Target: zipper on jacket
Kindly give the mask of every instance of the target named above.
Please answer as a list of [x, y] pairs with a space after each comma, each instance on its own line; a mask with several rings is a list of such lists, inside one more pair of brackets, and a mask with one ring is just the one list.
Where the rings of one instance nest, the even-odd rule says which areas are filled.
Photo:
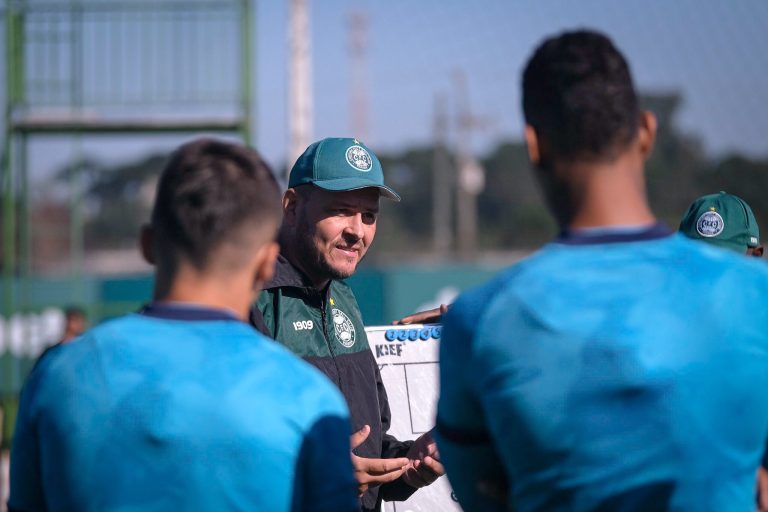
[[324, 293], [320, 292], [321, 304], [321, 313], [323, 333], [329, 352], [335, 366], [338, 377], [338, 383], [339, 389], [343, 391], [343, 386], [341, 373], [335, 354], [332, 349], [331, 342], [327, 329], [327, 321], [326, 317], [327, 311], [327, 306], [326, 297], [330, 294], [330, 282]]

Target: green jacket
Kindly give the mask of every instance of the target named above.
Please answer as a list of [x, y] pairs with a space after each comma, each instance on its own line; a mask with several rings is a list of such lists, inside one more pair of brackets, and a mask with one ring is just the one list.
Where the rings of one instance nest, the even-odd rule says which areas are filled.
[[[399, 441], [386, 433], [390, 425], [390, 410], [386, 393], [377, 364], [370, 349], [359, 307], [352, 291], [345, 282], [333, 280], [324, 291], [316, 290], [304, 275], [281, 255], [278, 259], [273, 279], [265, 285], [251, 311], [251, 323], [262, 332], [278, 341], [324, 373], [341, 391], [349, 406], [353, 432], [368, 424], [371, 428], [370, 436], [354, 451], [357, 455], [370, 458], [391, 458], [405, 456], [412, 443]], [[399, 480], [383, 486], [369, 489], [362, 498], [362, 511], [378, 510], [382, 498], [388, 501], [403, 501], [416, 490]]]

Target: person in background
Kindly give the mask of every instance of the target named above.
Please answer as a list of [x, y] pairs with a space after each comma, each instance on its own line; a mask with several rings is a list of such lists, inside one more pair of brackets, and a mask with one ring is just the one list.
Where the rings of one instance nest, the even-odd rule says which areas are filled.
[[63, 332], [59, 341], [59, 343], [66, 343], [81, 335], [87, 329], [87, 317], [85, 312], [82, 308], [75, 306], [70, 306], [64, 309], [65, 324]]
[[160, 177], [150, 224], [141, 233], [141, 248], [145, 259], [156, 267], [153, 301], [140, 312], [106, 322], [81, 335], [76, 342], [63, 344], [40, 361], [24, 385], [11, 457], [11, 491], [8, 503], [11, 511], [230, 511], [240, 510], [353, 512], [358, 509], [349, 451], [349, 417], [342, 395], [322, 374], [246, 324], [250, 305], [264, 282], [272, 277], [278, 247], [274, 240], [280, 216], [278, 187], [271, 172], [255, 151], [240, 145], [202, 138], [179, 147]]
[[759, 228], [753, 212], [749, 205], [742, 199], [734, 195], [721, 191], [721, 192], [700, 197], [693, 202], [682, 219], [678, 230], [689, 238], [702, 241], [718, 247], [729, 249], [753, 257], [762, 258], [765, 249], [760, 242]]
[[[721, 191], [719, 193], [707, 195], [697, 198], [690, 206], [681, 221], [679, 231], [687, 237], [753, 257], [762, 258], [765, 248], [760, 242], [759, 227], [751, 207], [740, 197]], [[758, 473], [757, 495], [758, 499], [758, 509], [762, 512], [768, 512], [768, 461], [768, 450], [765, 451]]]
[[87, 317], [85, 311], [81, 308], [77, 306], [69, 306], [64, 309], [64, 325], [61, 336], [54, 344], [47, 346], [37, 358], [35, 362], [34, 367], [54, 350], [60, 346], [71, 342], [81, 335], [87, 329]]
[[760, 262], [698, 243], [671, 231], [656, 220], [647, 203], [644, 168], [653, 146], [657, 124], [652, 113], [640, 110], [629, 67], [621, 53], [604, 34], [581, 29], [547, 39], [536, 50], [524, 69], [522, 84], [526, 142], [530, 160], [548, 206], [562, 230], [559, 237], [483, 286], [460, 296], [444, 317], [440, 356], [440, 385], [436, 437], [453, 489], [465, 510], [671, 511], [686, 510], [727, 512], [754, 510], [754, 481], [768, 434], [768, 312], [762, 299], [768, 286], [768, 268]]

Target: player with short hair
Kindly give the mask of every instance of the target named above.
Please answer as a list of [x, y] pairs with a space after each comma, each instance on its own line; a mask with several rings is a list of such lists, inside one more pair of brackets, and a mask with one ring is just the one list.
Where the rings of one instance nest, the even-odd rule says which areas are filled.
[[484, 286], [462, 295], [446, 314], [440, 353], [441, 375], [437, 433], [441, 454], [456, 495], [466, 510], [586, 511], [633, 510], [746, 511], [754, 508], [754, 479], [768, 434], [768, 309], [761, 300], [768, 285], [768, 271], [762, 263], [689, 240], [657, 222], [646, 200], [644, 166], [653, 146], [656, 124], [653, 114], [640, 111], [627, 62], [606, 36], [584, 29], [550, 38], [538, 47], [525, 68], [522, 81], [526, 144], [547, 203], [562, 229], [561, 236]]
[[255, 151], [240, 145], [202, 138], [178, 148], [161, 175], [150, 225], [142, 231], [141, 246], [145, 258], [156, 267], [153, 301], [140, 312], [103, 323], [71, 343], [61, 345], [39, 363], [24, 386], [12, 454], [10, 508], [16, 511], [177, 511], [181, 510], [356, 511], [355, 487], [349, 455], [349, 414], [340, 393], [316, 370], [252, 329], [244, 320], [260, 285], [271, 278], [278, 249], [274, 239], [280, 217], [279, 192], [271, 172]]
[[712, 245], [732, 250], [750, 256], [759, 258], [763, 256], [764, 248], [760, 243], [759, 228], [753, 212], [749, 205], [739, 197], [722, 191], [716, 194], [705, 195], [696, 199], [690, 206], [680, 223], [679, 231], [689, 238], [703, 241]]

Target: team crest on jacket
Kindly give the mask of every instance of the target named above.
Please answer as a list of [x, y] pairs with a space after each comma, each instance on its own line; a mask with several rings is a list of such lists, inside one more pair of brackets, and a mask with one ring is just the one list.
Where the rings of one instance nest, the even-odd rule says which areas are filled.
[[368, 152], [362, 147], [358, 145], [353, 145], [348, 148], [346, 152], [346, 159], [348, 163], [358, 171], [367, 172], [372, 168], [372, 159]]
[[724, 229], [724, 221], [720, 214], [714, 211], [707, 211], [698, 218], [696, 228], [699, 234], [704, 237], [715, 237], [722, 233]]
[[354, 325], [347, 315], [341, 310], [334, 308], [332, 312], [334, 332], [337, 340], [345, 347], [349, 348], [353, 346], [356, 340], [356, 334]]

